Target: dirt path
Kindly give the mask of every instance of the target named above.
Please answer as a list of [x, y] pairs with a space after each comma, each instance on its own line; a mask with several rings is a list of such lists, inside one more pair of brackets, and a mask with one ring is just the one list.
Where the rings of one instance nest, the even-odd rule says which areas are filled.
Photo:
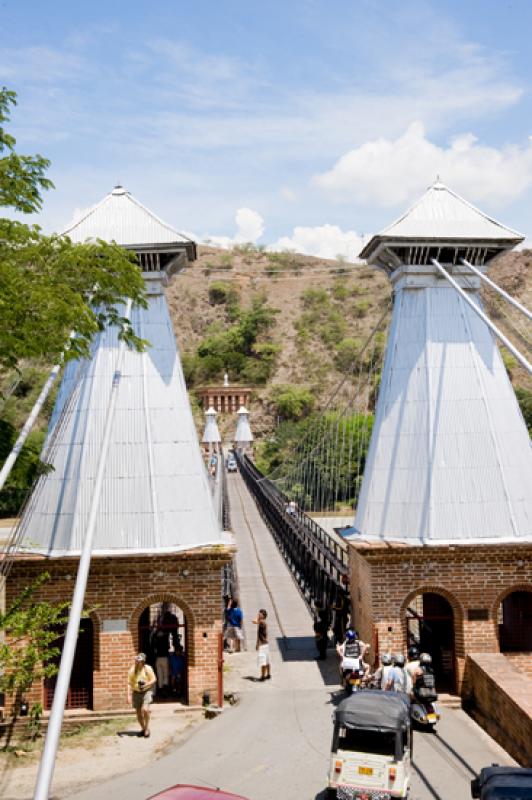
[[[200, 711], [175, 712], [171, 706], [153, 706], [151, 737], [147, 739], [137, 737], [138, 725], [132, 716], [106, 722], [94, 727], [85, 727], [79, 732], [63, 736], [56, 764], [51, 799], [58, 800], [71, 796], [89, 785], [95, 786], [119, 775], [124, 774], [152, 763], [182, 742], [204, 720]], [[33, 795], [42, 742], [30, 754], [18, 757], [11, 753], [0, 753], [0, 797], [4, 800], [30, 800]]]

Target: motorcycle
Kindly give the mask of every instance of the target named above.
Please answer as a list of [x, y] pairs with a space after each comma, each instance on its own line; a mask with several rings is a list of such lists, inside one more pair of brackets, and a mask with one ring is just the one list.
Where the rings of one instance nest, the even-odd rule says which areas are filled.
[[422, 728], [434, 731], [437, 723], [440, 718], [440, 715], [434, 702], [429, 701], [421, 698], [414, 692], [413, 698], [411, 702], [411, 715], [412, 721]]
[[358, 667], [354, 668], [342, 669], [342, 682], [346, 692], [346, 696], [350, 696], [354, 692], [358, 691], [362, 688], [365, 675], [364, 669]]

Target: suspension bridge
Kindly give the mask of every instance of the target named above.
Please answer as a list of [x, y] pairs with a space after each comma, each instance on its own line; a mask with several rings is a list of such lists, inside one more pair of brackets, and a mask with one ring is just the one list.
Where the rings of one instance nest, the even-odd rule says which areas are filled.
[[[520, 243], [523, 237], [480, 212], [438, 182], [409, 211], [367, 244], [362, 255], [391, 278], [393, 301], [362, 348], [357, 362], [273, 473], [265, 476], [246, 454], [238, 454], [241, 475], [307, 609], [328, 608], [350, 616], [371, 646], [374, 663], [385, 649], [401, 649], [414, 638], [433, 649], [441, 679], [482, 714], [490, 714], [475, 694], [470, 654], [480, 649], [501, 655], [500, 631], [525, 653], [531, 647], [515, 620], [530, 608], [532, 525], [532, 453], [528, 434], [495, 339], [500, 340], [526, 373], [530, 374], [530, 334], [516, 315], [530, 322], [530, 311], [490, 281], [488, 286], [511, 308], [511, 328], [518, 332], [518, 348], [485, 313], [478, 294], [491, 259]], [[192, 244], [117, 187], [68, 233], [81, 241], [103, 235], [138, 253], [150, 296], [147, 311], [125, 310], [136, 329], [154, 345], [147, 354], [127, 353], [110, 330], [96, 341], [91, 359], [67, 366], [47, 439], [45, 459], [54, 469], [39, 478], [4, 554], [2, 570], [13, 595], [41, 557], [54, 569], [55, 583], [66, 598], [65, 573], [79, 560], [74, 607], [66, 637], [36, 798], [48, 797], [63, 710], [66, 703], [82, 606], [101, 591], [105, 574], [120, 585], [135, 575], [140, 587], [133, 598], [111, 591], [97, 620], [100, 664], [117, 653], [101, 649], [107, 633], [120, 648], [121, 660], [108, 662], [109, 675], [119, 681], [141, 637], [141, 615], [158, 600], [180, 606], [187, 639], [189, 700], [200, 696], [206, 685], [214, 693], [222, 671], [215, 643], [219, 623], [219, 575], [234, 559], [234, 540], [226, 530], [229, 507], [235, 500], [219, 481], [213, 493], [203, 466], [162, 287], [194, 255]], [[95, 705], [124, 701], [108, 694], [93, 673], [88, 694]], [[322, 528], [323, 514], [340, 514], [349, 523], [338, 531]], [[0, 476], [4, 481], [28, 433], [26, 425]], [[510, 729], [506, 736], [518, 759], [521, 745]]]

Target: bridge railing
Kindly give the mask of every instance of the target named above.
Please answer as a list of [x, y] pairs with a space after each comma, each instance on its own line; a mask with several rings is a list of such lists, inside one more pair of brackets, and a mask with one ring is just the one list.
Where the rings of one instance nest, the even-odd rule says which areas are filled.
[[304, 513], [297, 510], [293, 513], [287, 513], [288, 499], [273, 482], [267, 479], [246, 455], [236, 454], [241, 474], [255, 499], [261, 514], [271, 531], [282, 554], [293, 573], [308, 603], [333, 606], [340, 601], [343, 606], [348, 605], [348, 550], [346, 544], [337, 540], [325, 531], [312, 519]]

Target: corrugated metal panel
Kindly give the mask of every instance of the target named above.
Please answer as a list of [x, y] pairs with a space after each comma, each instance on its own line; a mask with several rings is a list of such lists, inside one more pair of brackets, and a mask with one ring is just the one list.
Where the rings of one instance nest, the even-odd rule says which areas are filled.
[[431, 238], [444, 240], [450, 238], [507, 239], [512, 240], [523, 238], [520, 234], [484, 214], [439, 181], [429, 188], [421, 198], [400, 218], [382, 231], [379, 235], [392, 238], [403, 237]]
[[159, 244], [184, 243], [190, 240], [165, 223], [135, 199], [122, 187], [115, 187], [102, 201], [93, 207], [80, 219], [66, 229], [63, 233], [68, 236], [75, 242], [100, 239], [126, 246], [149, 244]]
[[486, 327], [452, 288], [400, 289], [395, 306], [374, 427], [354, 526], [364, 538], [433, 543], [532, 539], [532, 449], [527, 431], [495, 341]]
[[[133, 317], [134, 328], [143, 335], [149, 330], [152, 347], [144, 354], [128, 351], [124, 362], [97, 521], [93, 552], [97, 554], [131, 552], [172, 552], [226, 542], [212, 504], [212, 497], [201, 454], [166, 304], [158, 297], [151, 297], [147, 309], [137, 309]], [[80, 553], [92, 499], [118, 346], [116, 331], [104, 331], [96, 344], [90, 365], [68, 364], [59, 393], [48, 443], [52, 450], [49, 460], [54, 470], [41, 478], [21, 523], [23, 545], [29, 549], [55, 556]]]

